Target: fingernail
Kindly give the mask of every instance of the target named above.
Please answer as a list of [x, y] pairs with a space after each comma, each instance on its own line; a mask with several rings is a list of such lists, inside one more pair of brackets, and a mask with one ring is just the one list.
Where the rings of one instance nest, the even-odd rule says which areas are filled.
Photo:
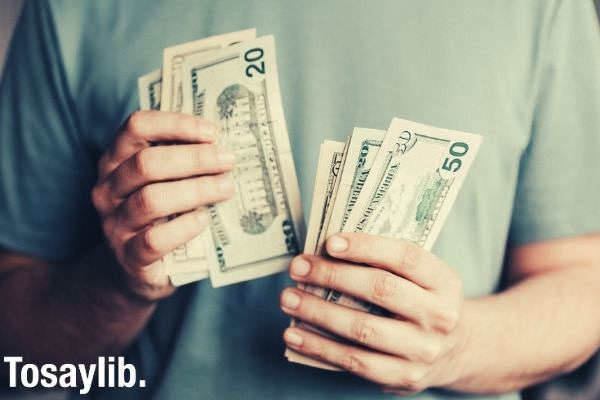
[[234, 163], [235, 161], [235, 154], [232, 152], [228, 150], [224, 149], [219, 149], [217, 155], [217, 159], [220, 164], [225, 165], [230, 165]]
[[282, 297], [282, 306], [289, 309], [296, 309], [300, 304], [301, 299], [300, 298], [297, 294], [291, 291], [285, 291]]
[[234, 190], [234, 184], [233, 180], [230, 176], [226, 176], [221, 179], [219, 183], [218, 182], [219, 189], [222, 193], [229, 194], [233, 192]]
[[333, 252], [340, 252], [345, 251], [348, 247], [348, 243], [347, 239], [344, 238], [336, 235], [329, 238], [327, 242], [327, 250]]
[[293, 260], [293, 261], [291, 265], [291, 271], [292, 275], [300, 276], [303, 277], [308, 275], [310, 271], [311, 267], [310, 263], [304, 259], [298, 257]]
[[303, 343], [303, 338], [299, 335], [293, 331], [289, 329], [285, 331], [284, 335], [284, 339], [289, 345], [296, 346], [301, 346]]

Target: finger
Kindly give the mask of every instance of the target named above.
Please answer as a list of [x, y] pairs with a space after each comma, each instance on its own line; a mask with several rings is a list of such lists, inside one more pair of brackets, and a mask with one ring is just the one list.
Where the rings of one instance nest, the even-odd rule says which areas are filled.
[[315, 296], [294, 288], [289, 288], [282, 291], [281, 302], [282, 310], [287, 314], [359, 344], [379, 351], [403, 357], [409, 360], [428, 362], [438, 355], [437, 342], [428, 338], [425, 334], [421, 332], [411, 323], [390, 318], [381, 317], [332, 303]]
[[339, 233], [328, 238], [326, 244], [328, 254], [336, 258], [358, 263], [362, 263], [387, 270], [395, 274], [403, 277], [426, 289], [434, 289], [443, 288], [450, 275], [449, 268], [439, 259], [413, 242], [359, 233]]
[[156, 183], [145, 186], [133, 193], [118, 207], [117, 214], [121, 221], [133, 229], [139, 229], [157, 219], [171, 215], [188, 211], [204, 206], [213, 204], [230, 198], [234, 192], [234, 183], [232, 178], [225, 174], [205, 176], [177, 181]]
[[220, 148], [213, 144], [194, 144], [190, 145], [157, 146], [145, 148], [139, 151], [120, 164], [101, 184], [109, 186], [112, 190], [111, 194], [118, 198], [126, 197], [132, 192], [149, 183], [186, 178], [199, 175], [223, 173], [232, 169], [235, 158], [235, 154], [223, 148]]
[[284, 339], [288, 347], [300, 353], [310, 357], [333, 365], [381, 385], [400, 387], [412, 391], [418, 391], [422, 389], [423, 381], [427, 371], [423, 366], [392, 356], [371, 351], [347, 344], [343, 344], [299, 328], [288, 328], [284, 333]]
[[157, 225], [148, 228], [134, 236], [126, 243], [124, 248], [126, 261], [128, 265], [139, 267], [147, 266], [160, 259], [165, 255], [197, 236], [207, 227], [209, 219], [206, 210], [195, 210], [182, 215], [170, 221]]
[[379, 306], [397, 315], [418, 323], [427, 328], [436, 321], [431, 320], [435, 314], [439, 301], [436, 296], [413, 283], [388, 271], [376, 268], [367, 268], [317, 256], [304, 255], [294, 258], [290, 267], [290, 276], [297, 281], [331, 289], [344, 293]]
[[216, 127], [208, 121], [194, 116], [178, 113], [159, 111], [138, 111], [131, 114], [122, 127], [119, 135], [111, 147], [102, 157], [99, 164], [99, 173], [101, 179], [111, 172], [122, 162], [141, 149], [150, 146], [153, 142], [166, 141], [173, 141], [191, 143], [213, 142], [216, 135]]

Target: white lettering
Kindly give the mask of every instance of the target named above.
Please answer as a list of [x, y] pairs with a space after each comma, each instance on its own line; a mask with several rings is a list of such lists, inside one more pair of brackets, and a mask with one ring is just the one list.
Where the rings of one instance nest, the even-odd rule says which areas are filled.
[[98, 387], [105, 387], [105, 358], [103, 357], [99, 357], [98, 360]]
[[93, 381], [96, 368], [96, 364], [91, 364], [88, 371], [84, 364], [78, 364], [79, 370], [82, 380], [83, 384], [83, 388], [79, 390], [80, 394], [88, 394], [92, 386]]
[[59, 385], [63, 388], [73, 388], [77, 387], [77, 370], [74, 364], [64, 364], [60, 366], [59, 372], [63, 373], [59, 378]]
[[[131, 364], [125, 362], [124, 357], [118, 357], [118, 387], [133, 387], [136, 382], [136, 372], [135, 367]], [[125, 381], [125, 373], [127, 370], [129, 379]]]
[[40, 372], [42, 377], [41, 380], [41, 385], [46, 388], [52, 388], [56, 386], [58, 382], [57, 376], [56, 375], [57, 369], [56, 365], [52, 364], [45, 364], [41, 366]]
[[17, 363], [21, 363], [24, 359], [21, 357], [3, 357], [4, 362], [9, 364], [9, 386], [13, 388], [17, 385], [16, 381], [16, 377]]
[[86, 395], [90, 393], [93, 387], [111, 387], [130, 388], [135, 386], [146, 387], [146, 383], [144, 379], [137, 380], [137, 373], [135, 365], [126, 362], [125, 357], [120, 356], [98, 357], [98, 362], [91, 364], [65, 364], [59, 365], [47, 363], [40, 366], [30, 363], [23, 364], [23, 357], [17, 356], [12, 357], [6, 356], [2, 359], [9, 367], [9, 386], [13, 388], [19, 387], [32, 388], [39, 386], [46, 388], [54, 388], [58, 386], [64, 388], [79, 388], [80, 395]]
[[107, 364], [108, 370], [108, 386], [110, 387], [114, 387], [115, 385], [115, 380], [114, 361], [114, 357], [108, 357], [108, 366]]
[[[39, 372], [37, 367], [33, 364], [25, 364], [21, 369], [20, 375], [21, 379], [21, 383], [24, 387], [28, 388], [32, 388], [38, 385], [39, 379]], [[28, 379], [29, 371], [31, 371], [31, 380]]]

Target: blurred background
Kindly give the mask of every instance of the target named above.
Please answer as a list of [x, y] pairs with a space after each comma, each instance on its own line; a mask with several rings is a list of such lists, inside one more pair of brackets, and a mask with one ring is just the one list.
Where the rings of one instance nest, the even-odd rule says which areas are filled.
[[[14, 27], [17, 21], [22, 6], [25, 0], [0, 0], [0, 76], [1, 78], [6, 53]], [[62, 392], [55, 392], [41, 394], [31, 393], [24, 396], [16, 394], [4, 399], [35, 400], [61, 400], [66, 398], [66, 394]], [[600, 376], [595, 379], [589, 379], [587, 384], [595, 388], [590, 387], [586, 390], [582, 390], [581, 396], [576, 399], [587, 400], [598, 400], [594, 397], [590, 397], [584, 393], [598, 393], [596, 386], [600, 386]], [[563, 397], [557, 397], [550, 394], [530, 393], [528, 398], [533, 399], [563, 399]], [[595, 2], [597, 11], [600, 11], [600, 0], [594, 0]], [[566, 0], [569, 1], [581, 1], [579, 0]]]
[[13, 29], [19, 14], [23, 1], [24, 0], [0, 0], [0, 75], [3, 68], [5, 55]]
[[[24, 0], [0, 0], [0, 77], [2, 71], [6, 52], [14, 26], [18, 18], [18, 16]], [[600, 11], [600, 0], [594, 0], [596, 5], [596, 9]]]

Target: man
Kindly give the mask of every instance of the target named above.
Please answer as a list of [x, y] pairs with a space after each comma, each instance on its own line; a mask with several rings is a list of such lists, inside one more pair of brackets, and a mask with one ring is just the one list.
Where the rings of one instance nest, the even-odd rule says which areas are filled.
[[[600, 148], [600, 46], [591, 1], [323, 2], [30, 2], [17, 29], [0, 94], [0, 242], [3, 245], [0, 311], [3, 323], [0, 352], [39, 362], [89, 362], [98, 356], [125, 352], [148, 383], [146, 389], [106, 390], [95, 395], [100, 398], [189, 398], [376, 399], [390, 392], [403, 394], [421, 392], [419, 399], [461, 399], [461, 392], [478, 398], [518, 399], [518, 389], [574, 369], [595, 352], [600, 342], [600, 315], [595, 311], [600, 298], [598, 151]], [[394, 317], [373, 317], [320, 301], [291, 287], [292, 281], [281, 275], [214, 290], [204, 282], [177, 290], [169, 284], [159, 258], [207, 227], [203, 208], [231, 196], [233, 188], [226, 174], [234, 165], [231, 156], [213, 144], [216, 133], [210, 121], [171, 113], [137, 112], [136, 77], [159, 66], [162, 47], [198, 38], [255, 26], [260, 34], [273, 33], [277, 41], [282, 93], [304, 200], [310, 199], [318, 145], [325, 138], [342, 139], [354, 126], [382, 127], [393, 115], [458, 130], [477, 132], [486, 138], [474, 166], [431, 254], [405, 242], [348, 234], [333, 236], [326, 244], [330, 257], [298, 257], [291, 264], [290, 275], [295, 280], [334, 288], [384, 306]], [[285, 363], [281, 336], [289, 321], [285, 314], [297, 316], [351, 340], [341, 344], [298, 329], [286, 329], [283, 338], [290, 348], [343, 367], [351, 373], [333, 373]], [[176, 213], [179, 217], [157, 226], [152, 221]], [[179, 146], [150, 146], [151, 143], [178, 140]]]

